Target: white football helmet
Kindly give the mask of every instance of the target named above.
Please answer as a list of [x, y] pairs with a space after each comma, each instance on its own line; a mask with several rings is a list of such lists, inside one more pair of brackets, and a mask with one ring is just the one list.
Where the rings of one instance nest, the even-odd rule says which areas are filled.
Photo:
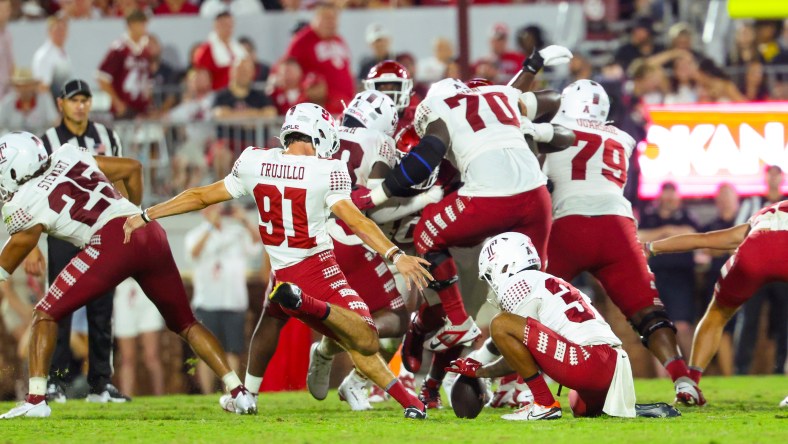
[[319, 105], [311, 103], [301, 103], [290, 108], [285, 115], [285, 119], [280, 132], [280, 140], [284, 143], [285, 138], [288, 134], [295, 133], [301, 133], [311, 138], [317, 157], [322, 158], [330, 158], [339, 150], [339, 138], [335, 121], [329, 112]]
[[460, 93], [472, 93], [471, 88], [461, 81], [457, 79], [450, 78], [446, 78], [435, 83], [430, 87], [425, 97], [425, 99], [435, 96], [450, 97]]
[[537, 269], [541, 268], [541, 262], [536, 249], [529, 237], [525, 234], [514, 232], [506, 232], [489, 239], [482, 248], [479, 258], [479, 278], [487, 282], [493, 290], [495, 295], [495, 300], [487, 300], [493, 305], [500, 308], [500, 299], [502, 295], [498, 293], [501, 285], [505, 279], [522, 270], [533, 268]]
[[0, 201], [7, 202], [19, 188], [19, 186], [31, 178], [47, 164], [49, 157], [41, 140], [33, 134], [26, 132], [12, 132], [0, 137]]
[[373, 90], [369, 90], [358, 93], [344, 111], [342, 116], [349, 116], [355, 118], [366, 128], [381, 131], [389, 136], [393, 136], [398, 122], [398, 116], [397, 109], [391, 97], [379, 91]]
[[572, 119], [580, 118], [598, 121], [603, 123], [607, 121], [609, 113], [610, 103], [609, 97], [603, 87], [598, 83], [592, 80], [582, 79], [575, 82], [569, 85], [562, 91], [561, 102], [557, 115], [562, 115]]

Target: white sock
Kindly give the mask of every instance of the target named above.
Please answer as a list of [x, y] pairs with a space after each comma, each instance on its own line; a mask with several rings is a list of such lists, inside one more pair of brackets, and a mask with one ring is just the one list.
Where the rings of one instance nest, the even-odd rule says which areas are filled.
[[242, 385], [242, 383], [240, 379], [234, 371], [232, 371], [222, 377], [222, 380], [225, 385], [229, 391], [231, 391], [238, 387]]
[[47, 386], [47, 377], [30, 377], [29, 380], [29, 393], [32, 395], [45, 395]]
[[244, 385], [250, 392], [254, 394], [258, 394], [264, 377], [257, 377], [252, 375], [247, 372], [244, 381]]

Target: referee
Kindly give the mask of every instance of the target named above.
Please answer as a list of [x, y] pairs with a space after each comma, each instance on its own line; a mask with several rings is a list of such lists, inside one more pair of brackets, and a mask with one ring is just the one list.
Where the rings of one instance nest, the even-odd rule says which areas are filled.
[[[61, 125], [48, 129], [41, 138], [49, 154], [66, 143], [86, 148], [94, 155], [122, 156], [122, 148], [117, 133], [103, 125], [89, 120], [92, 103], [91, 90], [85, 81], [78, 79], [71, 79], [64, 84], [56, 101], [62, 117]], [[89, 362], [88, 381], [91, 390], [86, 400], [93, 402], [123, 402], [130, 401], [129, 397], [122, 394], [111, 384], [112, 368], [111, 362], [112, 350], [112, 320], [114, 291], [111, 291], [86, 305], [87, 311], [89, 349], [88, 364]], [[56, 347], [52, 359], [47, 394], [50, 401], [65, 402], [64, 386], [69, 378], [68, 372], [72, 359], [70, 343], [72, 316], [68, 315], [59, 321]], [[80, 250], [69, 242], [48, 236], [48, 277], [50, 284]]]

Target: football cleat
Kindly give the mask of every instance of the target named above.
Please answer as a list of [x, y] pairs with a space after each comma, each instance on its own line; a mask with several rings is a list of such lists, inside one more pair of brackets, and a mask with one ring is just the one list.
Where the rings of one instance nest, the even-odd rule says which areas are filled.
[[426, 379], [422, 384], [420, 392], [418, 397], [425, 405], [425, 409], [442, 409], [442, 405], [440, 393], [440, 384], [436, 387], [430, 387]]
[[653, 418], [664, 418], [681, 416], [681, 414], [678, 410], [666, 403], [662, 402], [647, 404], [635, 404], [636, 417]]
[[245, 387], [241, 386], [241, 390], [233, 397], [232, 394], [225, 394], [221, 396], [219, 402], [221, 407], [228, 412], [242, 415], [249, 414], [257, 414], [257, 403], [258, 395], [253, 394], [246, 389]]
[[297, 310], [302, 305], [302, 292], [300, 288], [294, 284], [285, 282], [283, 282], [275, 286], [269, 296], [269, 300], [275, 302], [288, 309], [293, 310]]
[[454, 325], [447, 318], [445, 324], [429, 339], [424, 342], [424, 347], [433, 352], [445, 350], [463, 344], [470, 342], [481, 336], [481, 331], [472, 318], [469, 316], [462, 324]]
[[401, 350], [402, 364], [409, 372], [414, 373], [419, 371], [422, 363], [423, 347], [425, 336], [419, 327], [415, 326], [418, 315], [414, 313], [404, 338]]
[[45, 400], [35, 404], [33, 404], [26, 401], [18, 403], [16, 407], [13, 408], [3, 415], [0, 415], [0, 419], [9, 419], [19, 417], [35, 417], [42, 418], [51, 416], [51, 409]]
[[404, 409], [404, 417], [407, 419], [414, 419], [423, 420], [427, 418], [427, 409], [421, 410], [414, 406], [410, 406]]
[[561, 407], [559, 402], [555, 401], [551, 406], [543, 406], [534, 402], [527, 405], [516, 410], [510, 414], [503, 415], [501, 419], [515, 421], [545, 420], [558, 419], [562, 417]]
[[784, 408], [788, 408], [788, 395], [785, 399], [780, 402], [779, 407]]
[[501, 377], [498, 383], [498, 387], [492, 395], [490, 402], [488, 403], [488, 407], [495, 408], [515, 407], [517, 405], [514, 398], [514, 394], [517, 387], [517, 374]]
[[46, 397], [48, 402], [67, 403], [67, 398], [65, 392], [63, 388], [60, 384], [54, 382], [50, 382], [47, 388]]
[[370, 410], [373, 408], [370, 404], [366, 388], [367, 380], [354, 369], [343, 381], [338, 389], [340, 400], [347, 402], [353, 411], [359, 411]]
[[680, 377], [675, 382], [676, 396], [674, 404], [679, 403], [689, 406], [702, 406], [706, 404], [706, 401], [701, 390], [696, 383], [687, 377]]
[[311, 395], [318, 400], [324, 400], [327, 396], [329, 388], [329, 380], [333, 361], [333, 357], [325, 357], [319, 351], [319, 342], [314, 342], [311, 347], [308, 372], [307, 377], [307, 386]]
[[98, 403], [123, 403], [132, 401], [130, 397], [122, 393], [112, 384], [107, 384], [102, 388], [96, 389], [92, 388], [86, 399], [87, 402]]

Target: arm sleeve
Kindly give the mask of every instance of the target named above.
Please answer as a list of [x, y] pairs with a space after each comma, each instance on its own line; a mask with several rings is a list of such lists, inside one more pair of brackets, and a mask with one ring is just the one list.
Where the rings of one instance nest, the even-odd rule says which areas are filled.
[[351, 180], [347, 170], [346, 164], [337, 160], [333, 160], [334, 166], [333, 170], [330, 173], [330, 181], [328, 193], [326, 195], [325, 201], [328, 208], [330, 208], [338, 202], [345, 199], [350, 200], [351, 184]]
[[440, 164], [448, 149], [439, 138], [429, 135], [422, 138], [418, 145], [411, 150], [409, 154], [404, 157], [398, 166], [392, 169], [386, 177], [384, 181], [385, 186], [392, 196], [405, 197], [412, 195], [411, 186], [425, 181], [430, 175]]

